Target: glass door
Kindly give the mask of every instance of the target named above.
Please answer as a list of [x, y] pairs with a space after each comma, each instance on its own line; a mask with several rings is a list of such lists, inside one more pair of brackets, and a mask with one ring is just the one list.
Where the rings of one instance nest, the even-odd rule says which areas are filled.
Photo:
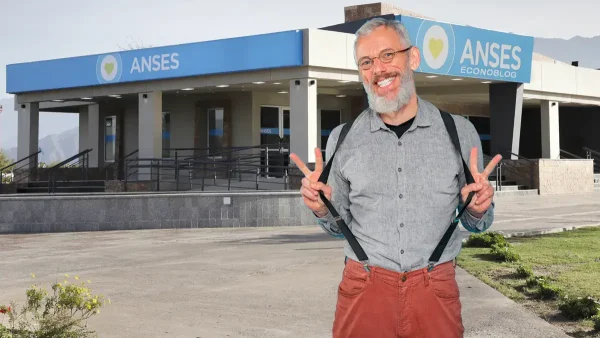
[[266, 177], [282, 177], [284, 172], [284, 166], [287, 166], [288, 161], [287, 154], [289, 152], [290, 132], [290, 111], [289, 107], [270, 106], [261, 106], [260, 138], [261, 146], [261, 173]]

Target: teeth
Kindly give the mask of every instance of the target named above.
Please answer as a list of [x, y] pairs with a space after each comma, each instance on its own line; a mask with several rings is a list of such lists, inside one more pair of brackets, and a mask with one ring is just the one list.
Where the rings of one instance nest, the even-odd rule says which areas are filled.
[[389, 85], [390, 85], [393, 80], [393, 77], [392, 77], [379, 81], [377, 83], [379, 87], [385, 87]]

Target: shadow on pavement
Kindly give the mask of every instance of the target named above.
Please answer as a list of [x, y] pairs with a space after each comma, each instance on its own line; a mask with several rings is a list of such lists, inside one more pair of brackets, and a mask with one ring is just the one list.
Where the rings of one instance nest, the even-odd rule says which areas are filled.
[[275, 245], [290, 244], [299, 243], [322, 242], [342, 242], [342, 239], [338, 239], [326, 233], [318, 233], [314, 234], [283, 234], [275, 235], [267, 237], [260, 238], [240, 239], [230, 240], [221, 242], [227, 244], [254, 244]]

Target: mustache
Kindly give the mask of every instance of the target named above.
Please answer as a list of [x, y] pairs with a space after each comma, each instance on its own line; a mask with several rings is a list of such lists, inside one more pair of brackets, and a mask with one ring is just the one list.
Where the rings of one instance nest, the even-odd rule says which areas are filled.
[[403, 74], [399, 72], [387, 72], [373, 77], [372, 84], [375, 84], [381, 80], [391, 77], [396, 76], [400, 78], [404, 77], [403, 76]]

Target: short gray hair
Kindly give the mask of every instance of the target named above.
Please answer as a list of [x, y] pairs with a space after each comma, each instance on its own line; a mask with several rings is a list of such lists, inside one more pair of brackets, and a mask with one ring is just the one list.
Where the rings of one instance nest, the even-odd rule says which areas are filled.
[[411, 45], [410, 37], [407, 30], [404, 25], [395, 19], [391, 20], [378, 17], [369, 20], [361, 26], [361, 28], [355, 33], [356, 39], [354, 43], [354, 52], [355, 62], [358, 62], [356, 52], [359, 39], [371, 33], [375, 29], [382, 26], [388, 28], [395, 30], [406, 47]]

